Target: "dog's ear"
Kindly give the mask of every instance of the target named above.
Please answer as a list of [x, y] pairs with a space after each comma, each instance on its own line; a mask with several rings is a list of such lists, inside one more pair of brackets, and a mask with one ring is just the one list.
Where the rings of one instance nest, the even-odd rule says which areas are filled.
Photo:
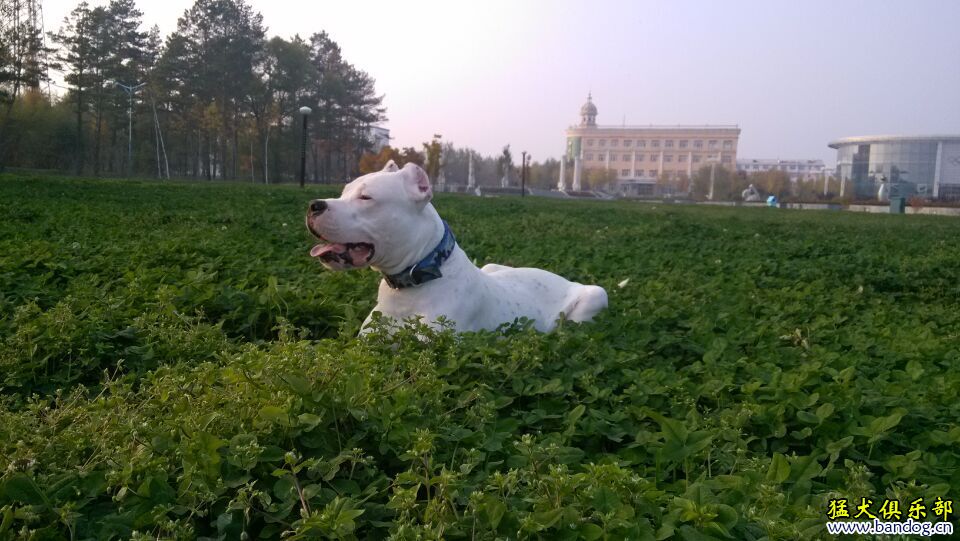
[[384, 172], [395, 172], [399, 170], [398, 166], [396, 164], [393, 160], [389, 160], [385, 165], [383, 169], [381, 170]]
[[426, 172], [419, 166], [412, 162], [407, 164], [402, 168], [404, 186], [409, 196], [416, 202], [422, 206], [432, 200], [432, 191], [429, 178]]

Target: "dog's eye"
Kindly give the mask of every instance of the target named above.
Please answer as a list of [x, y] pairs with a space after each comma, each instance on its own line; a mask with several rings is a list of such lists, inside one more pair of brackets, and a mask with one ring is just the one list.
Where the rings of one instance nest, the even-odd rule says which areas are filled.
[[368, 196], [370, 195], [359, 195], [358, 199], [363, 200], [372, 200], [372, 197]]

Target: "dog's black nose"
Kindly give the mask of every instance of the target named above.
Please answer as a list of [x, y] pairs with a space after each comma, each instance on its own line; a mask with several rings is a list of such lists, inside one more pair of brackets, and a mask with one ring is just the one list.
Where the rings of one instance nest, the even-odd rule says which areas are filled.
[[309, 208], [311, 213], [315, 215], [322, 214], [327, 208], [327, 203], [323, 200], [313, 200], [310, 204]]

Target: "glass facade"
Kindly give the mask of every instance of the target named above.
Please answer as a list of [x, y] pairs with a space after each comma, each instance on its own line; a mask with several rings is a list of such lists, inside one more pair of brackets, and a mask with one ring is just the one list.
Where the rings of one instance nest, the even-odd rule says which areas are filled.
[[879, 142], [841, 142], [837, 144], [837, 172], [840, 179], [845, 182], [847, 194], [857, 199], [875, 199], [882, 184], [887, 183], [890, 195], [908, 197], [915, 195], [928, 196], [933, 194], [937, 163], [938, 140], [895, 140]]

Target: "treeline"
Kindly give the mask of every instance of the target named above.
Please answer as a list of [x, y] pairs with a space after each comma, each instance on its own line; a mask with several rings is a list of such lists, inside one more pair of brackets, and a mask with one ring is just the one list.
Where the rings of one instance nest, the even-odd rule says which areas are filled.
[[[521, 183], [521, 164], [515, 163], [510, 145], [506, 145], [499, 156], [484, 156], [474, 149], [467, 147], [459, 147], [450, 142], [441, 143], [441, 135], [435, 135], [432, 141], [423, 143], [420, 151], [412, 147], [406, 147], [399, 149], [388, 146], [384, 147], [377, 152], [369, 152], [360, 157], [359, 170], [360, 174], [378, 171], [391, 159], [400, 166], [410, 162], [423, 166], [432, 180], [436, 182], [442, 169], [446, 184], [451, 185], [468, 185], [469, 165], [472, 156], [476, 186], [500, 186], [504, 176], [507, 176], [509, 186], [519, 187]], [[526, 186], [533, 188], [550, 189], [556, 188], [559, 176], [559, 161], [551, 157], [541, 162], [534, 162], [529, 156], [527, 160]], [[566, 173], [569, 178], [572, 174], [572, 168]]]
[[[373, 78], [344, 59], [340, 47], [323, 31], [306, 38], [267, 37], [262, 17], [243, 0], [199, 0], [179, 19], [176, 32], [163, 39], [156, 27], [146, 31], [134, 0], [114, 0], [100, 8], [81, 2], [49, 36], [52, 47], [43, 55], [36, 38], [24, 55], [31, 69], [18, 68], [12, 44], [26, 36], [38, 37], [36, 30], [25, 26], [0, 38], [0, 166], [74, 171], [78, 174], [178, 177], [275, 182], [294, 179], [299, 169], [301, 106], [310, 106], [307, 175], [313, 181], [338, 181], [356, 174], [360, 156], [372, 147], [368, 126], [386, 119], [381, 97], [376, 93]], [[46, 93], [44, 56], [52, 69], [63, 72], [65, 86], [57, 97]]]

